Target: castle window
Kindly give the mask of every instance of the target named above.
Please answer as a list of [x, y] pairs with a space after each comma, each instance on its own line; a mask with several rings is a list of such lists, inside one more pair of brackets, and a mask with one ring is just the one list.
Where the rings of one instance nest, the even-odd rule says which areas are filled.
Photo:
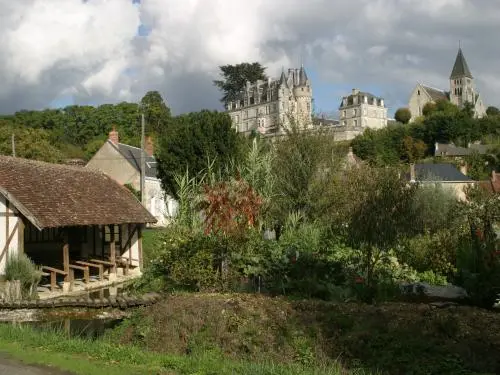
[[311, 103], [307, 102], [307, 110], [308, 112], [311, 111]]
[[342, 117], [344, 117], [345, 119], [346, 115], [346, 111], [344, 109]]
[[357, 127], [358, 126], [358, 122], [356, 118], [354, 121], [354, 127]]
[[252, 105], [255, 103], [254, 97], [252, 95], [249, 99], [249, 104]]
[[357, 109], [353, 109], [353, 117], [356, 117], [357, 115]]
[[420, 90], [418, 90], [417, 93], [417, 95], [420, 95]]
[[244, 100], [240, 100], [240, 107], [244, 107]]
[[302, 86], [301, 91], [304, 91], [304, 88]]

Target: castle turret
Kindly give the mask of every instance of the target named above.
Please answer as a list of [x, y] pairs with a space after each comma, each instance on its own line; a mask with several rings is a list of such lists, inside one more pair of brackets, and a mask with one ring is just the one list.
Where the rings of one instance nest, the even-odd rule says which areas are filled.
[[302, 122], [304, 126], [309, 126], [312, 122], [312, 91], [309, 79], [308, 80], [307, 74], [303, 65], [302, 65], [300, 69], [296, 71], [296, 79], [297, 85], [293, 89], [293, 94], [297, 103], [297, 113]]

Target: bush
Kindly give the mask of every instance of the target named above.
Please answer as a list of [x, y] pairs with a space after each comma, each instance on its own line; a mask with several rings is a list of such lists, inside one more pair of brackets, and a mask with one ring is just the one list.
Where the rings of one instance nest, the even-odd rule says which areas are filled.
[[41, 271], [26, 254], [22, 253], [20, 254], [9, 254], [5, 268], [6, 280], [10, 281], [19, 280], [21, 283], [21, 293], [24, 298], [32, 298], [36, 297], [37, 290], [36, 289], [41, 279]]

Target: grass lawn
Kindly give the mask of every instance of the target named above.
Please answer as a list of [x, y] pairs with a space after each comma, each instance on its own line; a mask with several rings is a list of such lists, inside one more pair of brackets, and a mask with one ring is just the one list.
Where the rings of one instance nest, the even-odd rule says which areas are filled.
[[93, 341], [75, 338], [68, 338], [57, 332], [37, 331], [31, 328], [2, 325], [0, 329], [0, 351], [27, 363], [48, 365], [63, 370], [67, 370], [79, 375], [137, 375], [141, 374], [150, 375], [154, 374], [173, 375], [236, 375], [240, 374], [259, 375], [323, 375], [370, 374], [362, 372], [347, 372], [339, 366], [331, 366], [324, 368], [295, 365], [281, 365], [269, 363], [259, 363], [232, 361], [225, 358], [219, 353], [207, 351], [201, 355], [193, 356], [175, 356], [149, 352], [130, 345], [120, 345], [103, 340], [97, 340]]

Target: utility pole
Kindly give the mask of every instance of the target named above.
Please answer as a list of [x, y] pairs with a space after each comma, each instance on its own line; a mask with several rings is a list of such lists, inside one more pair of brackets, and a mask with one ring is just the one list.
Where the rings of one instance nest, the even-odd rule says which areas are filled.
[[15, 142], [15, 136], [13, 133], [11, 138], [12, 150], [12, 156], [15, 157], [16, 157]]
[[142, 113], [141, 116], [141, 168], [141, 176], [140, 185], [141, 199], [141, 203], [142, 203], [144, 207], [146, 203], [145, 200], [145, 150], [144, 152], [145, 145], [145, 120], [144, 113]]

